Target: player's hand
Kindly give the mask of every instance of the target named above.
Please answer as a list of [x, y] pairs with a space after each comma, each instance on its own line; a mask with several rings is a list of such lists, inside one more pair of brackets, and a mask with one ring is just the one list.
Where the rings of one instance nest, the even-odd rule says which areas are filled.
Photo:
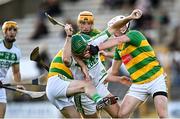
[[133, 10], [133, 11], [130, 16], [132, 19], [139, 19], [142, 15], [142, 11], [140, 9], [137, 9]]
[[[16, 85], [17, 89], [26, 90], [26, 88], [22, 85], [17, 85], [17, 87]], [[20, 95], [23, 95], [23, 93], [20, 93]]]
[[97, 46], [89, 45], [90, 49], [89, 47], [89, 51], [91, 55], [95, 55], [98, 54], [99, 50], [99, 47]]
[[102, 50], [98, 52], [100, 53], [100, 54], [106, 57], [108, 56], [108, 53], [106, 51]]
[[119, 78], [122, 78], [118, 81], [122, 84], [125, 85], [130, 86], [132, 83], [130, 78], [126, 76], [122, 76]]
[[16, 86], [18, 89], [25, 90], [27, 89], [22, 85], [18, 85]]
[[71, 24], [66, 24], [64, 30], [65, 28], [65, 31], [67, 35], [68, 36], [72, 36], [73, 32], [73, 28], [72, 28]]

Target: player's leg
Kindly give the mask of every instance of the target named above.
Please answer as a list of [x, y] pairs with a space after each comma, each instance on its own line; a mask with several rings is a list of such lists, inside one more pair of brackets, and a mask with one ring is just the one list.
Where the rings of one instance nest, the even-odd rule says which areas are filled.
[[[112, 105], [109, 105], [104, 108], [104, 109], [111, 117], [116, 118], [118, 117], [118, 114], [119, 106], [116, 100], [114, 101], [113, 101]], [[114, 96], [109, 92], [109, 90], [107, 89], [107, 85], [106, 85], [102, 83], [100, 84], [98, 84], [98, 86], [96, 88], [99, 94], [103, 97], [108, 97], [109, 98]]]
[[129, 118], [131, 113], [144, 101], [146, 100], [148, 96], [146, 88], [144, 85], [145, 84], [132, 84], [128, 91], [128, 92], [124, 98], [123, 99], [123, 100], [120, 105], [120, 109], [118, 113], [118, 117], [123, 118]]
[[97, 110], [96, 109], [96, 103], [91, 99], [84, 93], [80, 93], [82, 94], [78, 94], [74, 95], [74, 101], [77, 109], [81, 114], [84, 118], [98, 118], [99, 116], [99, 114]]
[[99, 118], [99, 115], [97, 111], [96, 113], [89, 115], [82, 114], [83, 118]]
[[6, 93], [5, 89], [2, 89], [1, 87], [0, 92], [0, 118], [4, 118], [6, 110], [6, 102], [7, 104], [6, 97]]
[[167, 103], [168, 105], [168, 100], [166, 96], [162, 95], [158, 95], [154, 97], [154, 102], [156, 110], [158, 114], [159, 118], [168, 118], [168, 111], [167, 106], [168, 108]]
[[64, 80], [59, 76], [58, 75], [56, 76], [50, 77], [48, 80], [46, 89], [48, 93], [49, 94], [55, 97], [55, 98], [64, 97], [69, 97], [73, 96], [78, 93], [86, 93], [89, 97], [93, 98], [95, 94], [95, 103], [99, 98], [99, 97], [96, 91], [96, 88], [93, 86], [91, 81], [81, 80]]
[[[96, 116], [97, 118], [98, 114], [96, 113], [97, 111], [97, 109], [104, 107], [109, 107], [109, 105], [114, 105], [116, 103], [117, 105], [117, 98], [113, 96], [114, 95], [109, 95], [110, 93], [105, 85], [101, 83], [95, 88], [92, 84], [93, 83], [89, 83], [89, 85], [86, 80], [85, 86], [83, 81], [81, 85], [79, 85], [81, 83], [80, 79], [77, 87], [80, 86], [80, 88], [82, 88], [81, 86], [85, 87], [86, 88], [90, 88], [85, 90], [90, 90], [86, 92], [91, 92], [92, 94], [90, 95], [97, 94], [98, 94], [99, 97], [103, 97], [102, 98], [99, 102], [94, 101], [97, 103], [97, 107], [96, 105], [92, 100], [88, 99], [89, 98], [83, 95], [81, 97], [81, 101], [82, 107], [84, 111], [84, 115], [87, 115], [84, 117], [89, 117]], [[114, 113], [117, 110], [113, 110]], [[93, 91], [89, 91], [91, 90], [93, 89]], [[108, 97], [107, 97], [108, 95], [110, 96]], [[97, 96], [92, 96], [95, 97]], [[94, 100], [93, 97], [92, 99]], [[117, 117], [117, 116], [113, 116], [116, 117]], [[74, 85], [76, 85], [75, 83]], [[117, 113], [115, 114], [117, 115]], [[86, 86], [87, 85], [89, 86]]]
[[95, 95], [93, 94], [97, 94], [96, 90], [97, 89], [93, 86], [92, 81], [88, 80], [73, 80], [70, 82], [70, 86], [69, 84], [66, 95], [69, 96], [71, 96], [77, 93], [85, 93], [91, 98]]
[[77, 113], [77, 111], [75, 107], [73, 106], [67, 106], [69, 107], [64, 107], [61, 111], [60, 109], [61, 113], [65, 116], [63, 117], [70, 118], [80, 118], [80, 113]]
[[77, 93], [86, 93], [86, 95], [94, 101], [97, 105], [96, 107], [98, 110], [104, 108], [106, 106], [111, 105], [115, 102], [117, 102], [116, 100], [118, 99], [114, 96], [110, 97], [101, 96], [101, 92], [98, 91], [97, 93], [97, 91], [91, 80], [72, 80], [69, 85], [67, 91], [66, 95], [69, 96], [73, 95]]
[[152, 90], [150, 90], [153, 97], [156, 110], [158, 114], [159, 118], [168, 118], [168, 111], [167, 106], [168, 108], [167, 103], [168, 103], [167, 92], [167, 87], [165, 81], [165, 76], [162, 75], [160, 76], [156, 79], [153, 82], [152, 80], [152, 84], [150, 88]]
[[142, 103], [142, 101], [135, 97], [128, 95], [126, 95], [120, 105], [120, 108], [118, 113], [118, 117], [123, 118], [129, 118], [131, 113]]
[[[118, 103], [114, 103], [116, 104], [110, 105], [105, 107], [104, 110], [113, 118], [118, 118], [118, 111], [120, 107]], [[106, 97], [110, 97], [114, 95], [110, 94]]]
[[73, 97], [69, 97], [69, 99], [66, 95], [67, 90], [70, 83], [70, 82], [62, 80], [61, 78], [57, 76], [52, 76], [54, 77], [50, 77], [48, 80], [46, 88], [46, 93], [47, 97], [51, 103], [55, 106], [56, 106], [56, 108], [60, 110], [60, 111], [63, 115], [64, 117], [69, 118], [80, 118], [80, 114], [79, 114], [74, 106], [74, 104], [72, 98]]
[[4, 118], [6, 109], [6, 103], [0, 103], [0, 118]]

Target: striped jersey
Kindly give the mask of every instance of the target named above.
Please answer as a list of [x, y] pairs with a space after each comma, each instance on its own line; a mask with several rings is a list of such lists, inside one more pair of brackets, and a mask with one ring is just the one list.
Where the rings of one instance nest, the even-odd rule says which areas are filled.
[[163, 69], [160, 64], [156, 57], [153, 49], [149, 43], [148, 42], [146, 38], [141, 32], [134, 30], [130, 30], [126, 35], [129, 37], [130, 41], [130, 42], [123, 43], [117, 46], [117, 47], [114, 54], [114, 59], [116, 60], [120, 60], [125, 64], [126, 68], [128, 71], [133, 82], [134, 83], [142, 84], [145, 83], [149, 82], [155, 79], [162, 74], [163, 74]]
[[53, 59], [50, 65], [49, 73], [48, 74], [48, 78], [53, 76], [61, 74], [61, 77], [62, 75], [64, 79], [73, 79], [73, 76], [71, 70], [66, 66], [65, 65], [62, 60], [63, 50], [60, 50]]
[[17, 46], [13, 44], [13, 46], [9, 49], [4, 46], [4, 43], [2, 39], [0, 42], [0, 81], [2, 81], [3, 82], [6, 76], [7, 72], [12, 65], [15, 64], [19, 64], [21, 55], [21, 53], [20, 49], [16, 47]]
[[[83, 33], [85, 34], [91, 36], [89, 37], [94, 37], [95, 36], [101, 32], [100, 30], [93, 28], [95, 29], [93, 29], [88, 33]], [[81, 32], [78, 32], [79, 35]]]

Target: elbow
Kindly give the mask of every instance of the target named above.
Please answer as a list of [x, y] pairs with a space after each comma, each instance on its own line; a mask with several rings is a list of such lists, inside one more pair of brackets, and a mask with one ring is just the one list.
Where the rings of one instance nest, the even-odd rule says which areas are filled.
[[63, 62], [68, 68], [70, 64], [70, 62], [69, 58], [65, 58], [64, 56], [63, 61]]

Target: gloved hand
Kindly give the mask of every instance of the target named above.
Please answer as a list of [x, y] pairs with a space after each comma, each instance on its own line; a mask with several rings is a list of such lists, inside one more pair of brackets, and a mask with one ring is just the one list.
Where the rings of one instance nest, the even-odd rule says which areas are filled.
[[19, 89], [26, 90], [26, 88], [22, 85], [17, 85], [16, 87]]
[[99, 50], [99, 47], [98, 46], [88, 45], [90, 46], [89, 51], [91, 55], [95, 55], [98, 54]]

